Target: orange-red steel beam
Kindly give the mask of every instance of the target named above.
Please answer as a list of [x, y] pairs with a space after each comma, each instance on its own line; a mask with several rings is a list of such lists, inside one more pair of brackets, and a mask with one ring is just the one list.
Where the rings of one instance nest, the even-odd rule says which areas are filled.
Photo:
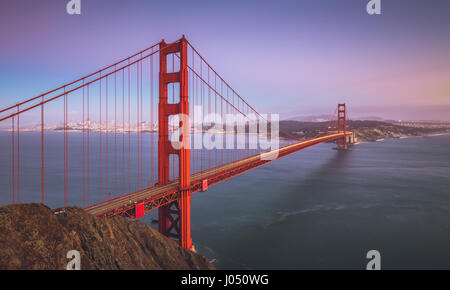
[[[321, 143], [337, 140], [353, 134], [352, 132], [348, 131], [345, 133], [334, 134], [301, 142], [286, 146], [279, 149], [277, 158], [270, 160], [262, 160], [260, 154], [215, 168], [210, 169], [200, 173], [193, 174], [191, 177], [191, 193], [202, 191], [206, 179], [208, 187], [219, 183], [268, 163], [279, 159], [288, 155]], [[136, 204], [144, 202], [145, 213], [146, 212], [162, 207], [180, 199], [181, 193], [178, 181], [173, 181], [165, 185], [160, 185], [116, 198], [106, 202], [92, 206], [86, 209], [90, 213], [97, 216], [108, 217], [120, 215], [135, 218], [134, 212]], [[271, 154], [276, 153], [275, 150], [264, 154]]]
[[347, 138], [346, 131], [347, 127], [346, 122], [346, 107], [345, 103], [343, 104], [338, 104], [338, 124], [337, 128], [339, 133], [344, 133], [345, 138], [338, 139], [338, 149], [347, 149]]
[[[172, 202], [159, 207], [159, 231], [166, 236], [172, 237], [178, 241], [182, 247], [192, 249], [192, 243], [190, 225], [190, 205], [191, 201], [190, 180], [190, 138], [188, 87], [187, 54], [187, 42], [184, 36], [178, 41], [167, 45], [163, 40], [160, 44], [160, 66], [159, 89], [159, 109], [158, 150], [158, 179], [159, 185], [165, 185], [169, 183], [170, 179], [170, 155], [177, 155], [179, 164], [179, 198]], [[169, 115], [180, 115], [180, 125], [179, 148], [174, 149], [169, 138]], [[175, 53], [180, 53], [180, 66], [178, 72], [167, 72], [167, 55]], [[179, 83], [179, 90], [180, 94], [179, 103], [171, 104], [168, 101], [168, 84]]]

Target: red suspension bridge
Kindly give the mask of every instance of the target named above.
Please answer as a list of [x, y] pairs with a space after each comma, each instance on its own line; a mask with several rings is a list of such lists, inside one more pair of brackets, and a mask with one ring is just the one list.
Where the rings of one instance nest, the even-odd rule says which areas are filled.
[[[158, 209], [159, 232], [175, 239], [185, 248], [192, 249], [190, 229], [190, 206], [192, 194], [265, 164], [320, 143], [335, 141], [339, 149], [345, 150], [352, 141], [353, 132], [347, 130], [345, 104], [338, 104], [337, 115], [315, 138], [303, 140], [281, 131], [286, 146], [279, 148], [255, 145], [262, 137], [250, 129], [261, 129], [263, 120], [268, 126], [267, 133], [276, 131], [277, 125], [252, 107], [233, 89], [184, 37], [168, 45], [164, 40], [131, 56], [86, 76], [40, 95], [0, 110], [0, 127], [11, 134], [7, 145], [2, 144], [11, 160], [6, 170], [10, 173], [7, 177], [10, 190], [9, 203], [36, 201], [44, 203], [55, 198], [54, 193], [49, 199], [47, 185], [52, 177], [60, 174], [62, 202], [58, 206], [80, 205], [95, 216], [108, 217], [118, 215], [139, 219], [148, 211]], [[40, 176], [33, 175], [32, 192], [40, 192], [40, 196], [29, 194], [30, 189], [23, 191], [24, 175], [27, 167], [34, 167], [27, 161], [26, 154], [39, 158]], [[40, 144], [28, 144], [27, 131], [39, 132]], [[238, 116], [237, 121], [228, 127], [228, 116]], [[62, 151], [51, 147], [57, 143], [62, 144]], [[61, 165], [56, 169], [51, 167], [54, 162]], [[205, 147], [205, 140], [215, 145]]]

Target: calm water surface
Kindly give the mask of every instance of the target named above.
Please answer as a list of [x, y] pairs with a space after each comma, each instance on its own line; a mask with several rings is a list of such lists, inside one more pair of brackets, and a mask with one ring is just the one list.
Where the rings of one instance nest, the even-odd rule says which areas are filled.
[[[192, 235], [197, 251], [211, 259], [216, 259], [216, 267], [226, 269], [316, 269], [339, 268], [364, 269], [367, 262], [366, 253], [372, 249], [380, 250], [382, 268], [450, 268], [450, 135], [415, 137], [360, 144], [354, 147], [354, 151], [344, 152], [333, 150], [334, 144], [322, 144], [297, 153], [241, 175], [211, 188], [207, 192], [194, 194], [192, 200]], [[23, 198], [35, 199], [39, 197], [40, 157], [36, 157], [35, 151], [40, 152], [38, 135], [33, 133], [22, 133], [23, 159], [28, 159], [30, 166], [24, 169], [22, 185]], [[49, 169], [46, 178], [47, 202], [51, 205], [61, 205], [62, 186], [58, 185], [61, 177], [63, 166], [59, 146], [63, 134], [49, 134], [47, 138], [54, 138], [55, 142], [49, 144], [49, 153], [45, 160]], [[0, 135], [0, 153], [1, 169], [0, 176], [1, 204], [9, 203], [10, 197], [11, 159], [6, 152], [10, 150], [11, 142], [8, 134]], [[81, 175], [70, 176], [73, 191], [81, 190]], [[75, 151], [70, 158], [71, 166], [81, 166], [81, 151]], [[78, 204], [82, 202], [75, 193], [70, 196], [71, 204]], [[141, 219], [148, 224], [157, 212], [152, 212]], [[81, 135], [70, 138], [74, 143], [81, 142]], [[99, 185], [92, 185], [91, 191], [95, 192]], [[151, 146], [148, 139], [145, 148]], [[119, 180], [118, 187], [124, 186]], [[92, 201], [98, 198], [93, 194]], [[152, 158], [150, 152], [146, 158]], [[145, 182], [150, 183], [150, 176]]]

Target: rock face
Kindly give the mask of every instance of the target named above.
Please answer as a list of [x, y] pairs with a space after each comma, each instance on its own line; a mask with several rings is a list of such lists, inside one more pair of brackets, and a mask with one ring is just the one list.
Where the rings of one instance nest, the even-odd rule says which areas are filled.
[[107, 218], [98, 218], [91, 215], [79, 208], [66, 208], [63, 213], [55, 214], [61, 209], [53, 210], [41, 204], [22, 204], [0, 207], [0, 269], [65, 269], [70, 259], [65, 258], [69, 250], [78, 250], [81, 255], [81, 269], [214, 269], [213, 265], [204, 257], [180, 247], [177, 243], [165, 237], [149, 226], [139, 221], [132, 221], [122, 217]]

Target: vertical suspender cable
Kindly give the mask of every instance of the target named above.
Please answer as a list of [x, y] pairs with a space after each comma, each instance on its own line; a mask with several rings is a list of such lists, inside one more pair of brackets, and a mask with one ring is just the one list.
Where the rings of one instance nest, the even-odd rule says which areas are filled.
[[105, 169], [106, 181], [105, 185], [106, 191], [106, 200], [109, 200], [110, 196], [109, 189], [109, 154], [108, 147], [109, 140], [108, 136], [109, 131], [108, 122], [108, 113], [109, 109], [108, 102], [108, 76], [106, 76], [105, 87], [106, 85], [105, 100], [105, 117], [106, 129], [105, 127], [106, 133], [105, 132], [106, 138], [106, 143], [105, 147], [106, 151], [106, 164]]
[[84, 79], [83, 81], [83, 94], [82, 107], [83, 111], [82, 116], [82, 144], [82, 153], [83, 157], [82, 158], [82, 162], [83, 188], [83, 208], [85, 208], [85, 193], [86, 189], [85, 180], [85, 94]]
[[[100, 122], [99, 129], [99, 141], [100, 139], [99, 146], [99, 153], [100, 151], [99, 158], [99, 164], [100, 184], [100, 201], [102, 201], [103, 181], [103, 177], [102, 158], [102, 107], [101, 84], [101, 80], [100, 78], [99, 85], [99, 99], [100, 103], [99, 112], [99, 118]], [[100, 71], [100, 75], [101, 77], [101, 73]]]
[[[114, 73], [114, 166], [115, 170], [114, 194], [116, 197], [117, 193], [117, 73], [118, 72]], [[116, 65], [114, 68], [115, 72], [116, 70]]]
[[12, 165], [11, 169], [12, 177], [12, 202], [14, 205], [15, 201], [15, 123], [15, 119], [14, 115], [11, 119], [11, 131], [12, 155]]
[[44, 103], [43, 105], [44, 100], [44, 96], [42, 97], [41, 114], [41, 203], [44, 204], [45, 202], [44, 183], [44, 137]]

